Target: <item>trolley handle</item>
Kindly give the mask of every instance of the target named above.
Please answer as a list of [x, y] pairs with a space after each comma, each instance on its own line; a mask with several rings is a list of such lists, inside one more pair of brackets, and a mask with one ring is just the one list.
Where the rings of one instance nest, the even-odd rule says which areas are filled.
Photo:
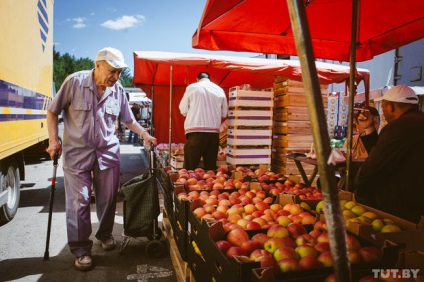
[[155, 164], [155, 156], [154, 147], [155, 147], [153, 143], [151, 143], [150, 146], [150, 168], [152, 173], [154, 172]]

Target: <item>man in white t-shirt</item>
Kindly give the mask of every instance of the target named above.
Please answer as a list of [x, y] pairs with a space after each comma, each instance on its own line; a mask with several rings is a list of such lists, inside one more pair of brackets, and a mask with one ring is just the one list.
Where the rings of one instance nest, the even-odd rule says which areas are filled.
[[224, 90], [216, 84], [210, 81], [210, 75], [206, 72], [200, 72], [197, 76], [197, 82], [188, 86], [180, 103], [179, 108], [182, 115], [186, 117], [184, 125], [186, 138], [186, 142], [184, 146], [184, 168], [193, 170], [198, 167], [201, 158], [203, 157], [204, 166], [206, 170], [215, 170], [218, 152], [219, 142], [219, 130], [222, 122], [227, 116], [228, 108], [227, 99]]

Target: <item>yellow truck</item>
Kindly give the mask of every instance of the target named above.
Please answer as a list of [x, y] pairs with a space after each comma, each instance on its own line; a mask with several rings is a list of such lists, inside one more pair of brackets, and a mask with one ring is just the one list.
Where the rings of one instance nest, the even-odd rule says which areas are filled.
[[0, 173], [0, 226], [12, 220], [18, 210], [20, 195], [20, 181], [25, 179], [25, 152], [36, 147], [48, 147], [48, 136], [46, 120], [47, 107], [52, 98], [53, 92], [53, 10], [54, 0], [0, 0]]

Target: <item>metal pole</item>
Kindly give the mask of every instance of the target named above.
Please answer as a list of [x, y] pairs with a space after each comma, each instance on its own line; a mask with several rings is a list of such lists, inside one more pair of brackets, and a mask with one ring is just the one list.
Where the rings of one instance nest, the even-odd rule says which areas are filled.
[[356, 83], [355, 79], [356, 67], [356, 42], [357, 34], [358, 12], [358, 0], [352, 0], [352, 20], [351, 39], [350, 62], [350, 68], [349, 91], [349, 109], [348, 118], [348, 133], [347, 137], [348, 143], [348, 148], [346, 164], [346, 188], [348, 191], [352, 191], [352, 180], [354, 176], [350, 174], [352, 166], [352, 145], [354, 110], [354, 97], [356, 93]]
[[312, 44], [303, 0], [287, 0], [297, 52], [300, 60], [303, 81], [306, 92], [306, 99], [310, 117], [313, 138], [317, 154], [317, 160], [321, 183], [324, 203], [324, 211], [330, 242], [330, 246], [334, 262], [334, 268], [337, 281], [351, 281], [351, 272], [347, 254], [346, 233], [346, 229], [344, 219], [342, 213], [336, 184], [334, 167], [326, 164], [331, 152], [330, 142], [319, 82], [316, 69], [315, 60], [312, 50]]
[[174, 66], [170, 65], [170, 81], [169, 104], [169, 148], [168, 161], [168, 165], [170, 165], [171, 154], [172, 150], [171, 145], [172, 147], [172, 101], [173, 77], [173, 67]]

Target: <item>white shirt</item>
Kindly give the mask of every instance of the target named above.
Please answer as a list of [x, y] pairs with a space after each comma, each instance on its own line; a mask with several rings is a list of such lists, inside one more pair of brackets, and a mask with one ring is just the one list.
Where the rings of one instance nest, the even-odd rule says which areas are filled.
[[182, 115], [186, 117], [184, 125], [185, 133], [198, 132], [214, 132], [219, 133], [222, 119], [227, 118], [228, 108], [227, 99], [222, 88], [217, 85], [206, 78], [202, 78], [201, 80], [188, 86], [180, 103], [179, 108]]

